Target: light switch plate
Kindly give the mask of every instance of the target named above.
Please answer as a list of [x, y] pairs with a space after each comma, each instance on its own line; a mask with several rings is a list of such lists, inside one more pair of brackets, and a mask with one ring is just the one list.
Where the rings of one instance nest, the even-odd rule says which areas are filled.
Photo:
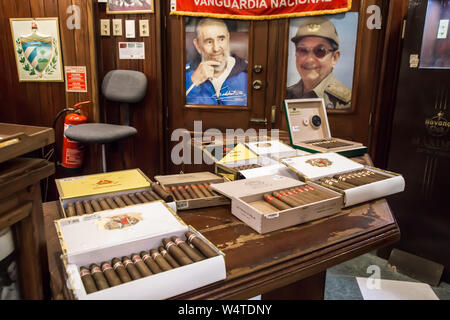
[[122, 19], [113, 19], [113, 35], [116, 36], [121, 36], [123, 35], [122, 24]]
[[100, 20], [101, 36], [110, 36], [110, 20], [108, 19], [102, 19]]
[[126, 38], [134, 38], [136, 37], [135, 24], [135, 20], [125, 20], [125, 28]]
[[150, 36], [149, 31], [149, 20], [140, 20], [139, 23], [140, 37], [148, 37]]

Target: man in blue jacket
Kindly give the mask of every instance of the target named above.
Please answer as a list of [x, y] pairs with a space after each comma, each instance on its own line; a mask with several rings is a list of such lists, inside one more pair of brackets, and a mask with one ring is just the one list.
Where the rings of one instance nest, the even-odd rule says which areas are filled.
[[193, 42], [195, 47], [201, 58], [193, 61], [186, 65], [186, 103], [191, 104], [214, 105], [224, 105], [247, 106], [247, 78], [248, 62], [235, 55], [230, 55], [230, 35], [227, 26], [223, 20], [217, 19], [206, 18], [200, 20], [196, 28], [196, 34]]

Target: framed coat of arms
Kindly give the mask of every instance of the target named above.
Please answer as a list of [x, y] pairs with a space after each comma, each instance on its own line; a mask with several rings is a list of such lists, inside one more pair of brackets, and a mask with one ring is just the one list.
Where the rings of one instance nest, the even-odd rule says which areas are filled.
[[22, 82], [28, 81], [41, 82], [64, 82], [61, 53], [58, 18], [10, 18], [11, 31], [14, 44], [19, 81]]

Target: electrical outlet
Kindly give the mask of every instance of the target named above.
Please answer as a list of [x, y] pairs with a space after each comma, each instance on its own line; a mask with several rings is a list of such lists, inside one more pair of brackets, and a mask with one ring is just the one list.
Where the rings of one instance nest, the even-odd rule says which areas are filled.
[[140, 33], [140, 37], [148, 37], [150, 36], [149, 29], [149, 20], [140, 20], [139, 23]]
[[122, 29], [122, 19], [113, 19], [113, 35], [116, 36], [122, 36], [123, 32]]
[[100, 20], [101, 36], [110, 36], [110, 20], [108, 19], [102, 19]]

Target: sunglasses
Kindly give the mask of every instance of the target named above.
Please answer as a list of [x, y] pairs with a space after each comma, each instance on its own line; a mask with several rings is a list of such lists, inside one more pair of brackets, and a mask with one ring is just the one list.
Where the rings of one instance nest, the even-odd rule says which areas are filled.
[[305, 57], [312, 51], [315, 56], [320, 59], [324, 58], [328, 53], [336, 51], [337, 50], [331, 49], [329, 49], [324, 46], [320, 45], [319, 45], [311, 49], [304, 47], [297, 47], [296, 50], [296, 54], [300, 57]]

